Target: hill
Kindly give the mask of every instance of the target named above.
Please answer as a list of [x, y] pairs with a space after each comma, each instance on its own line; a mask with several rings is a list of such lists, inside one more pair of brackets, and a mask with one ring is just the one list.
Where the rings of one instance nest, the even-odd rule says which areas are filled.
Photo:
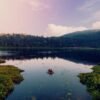
[[27, 47], [38, 48], [43, 47], [41, 48], [45, 47], [48, 48], [48, 47], [52, 48], [59, 47], [57, 48], [66, 47], [81, 47], [96, 48], [100, 48], [100, 30], [87, 30], [89, 31], [75, 32], [68, 34], [66, 34], [62, 36], [56, 37], [42, 37], [29, 35], [15, 34], [7, 34], [3, 35], [5, 34], [0, 35], [0, 47]]
[[89, 47], [96, 48], [100, 48], [100, 30], [86, 30], [88, 31], [76, 32], [69, 34], [61, 36], [60, 38], [62, 41], [64, 45], [64, 46], [75, 47]]

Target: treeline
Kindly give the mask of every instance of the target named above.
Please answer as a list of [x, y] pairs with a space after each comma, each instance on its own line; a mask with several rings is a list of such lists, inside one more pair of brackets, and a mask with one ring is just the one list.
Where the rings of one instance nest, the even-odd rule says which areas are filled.
[[37, 47], [35, 48], [42, 47], [54, 47], [54, 48], [58, 47], [62, 48], [60, 47], [85, 47], [96, 48], [100, 48], [100, 30], [93, 30], [91, 31], [76, 32], [69, 34], [68, 34], [58, 37], [43, 37], [28, 35], [16, 34], [12, 34], [0, 35], [0, 47]]
[[0, 38], [0, 47], [50, 47], [59, 46], [57, 42], [56, 44], [57, 41], [55, 37], [49, 38], [42, 37], [36, 36], [27, 35], [17, 34], [7, 34], [5, 35], [1, 35]]

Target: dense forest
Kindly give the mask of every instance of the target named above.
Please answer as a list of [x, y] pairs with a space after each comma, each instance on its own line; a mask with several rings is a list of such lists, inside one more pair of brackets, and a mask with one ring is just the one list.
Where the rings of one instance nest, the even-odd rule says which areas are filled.
[[64, 36], [54, 37], [42, 37], [29, 35], [17, 34], [1, 34], [0, 37], [0, 47], [34, 47], [32, 48], [36, 47], [34, 48], [43, 47], [51, 47], [49, 48], [54, 47], [54, 48], [57, 47], [85, 47], [96, 48], [100, 48], [100, 30], [87, 30], [89, 31], [76, 32], [68, 34], [62, 35]]

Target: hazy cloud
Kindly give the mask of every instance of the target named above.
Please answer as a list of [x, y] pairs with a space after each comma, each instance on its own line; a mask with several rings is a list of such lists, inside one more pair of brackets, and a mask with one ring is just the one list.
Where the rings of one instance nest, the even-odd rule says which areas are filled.
[[47, 33], [46, 35], [49, 36], [60, 36], [60, 35], [69, 33], [77, 31], [82, 31], [88, 29], [85, 27], [81, 26], [77, 27], [67, 26], [52, 24], [49, 24], [47, 30], [46, 34]]
[[100, 0], [86, 0], [85, 3], [78, 9], [85, 11], [89, 11], [96, 10], [97, 9], [99, 5], [98, 5], [100, 2]]
[[47, 5], [45, 1], [48, 1], [46, 0], [20, 0], [23, 2], [29, 5], [33, 11], [39, 11], [44, 10], [50, 8], [48, 4]]
[[100, 10], [98, 11], [96, 11], [93, 15], [96, 20], [100, 19]]
[[100, 0], [84, 0], [84, 3], [77, 9], [84, 14], [85, 16], [86, 14], [86, 17], [83, 21], [83, 23], [87, 23], [85, 24], [89, 26], [90, 24], [90, 27], [92, 23], [95, 22], [100, 19]]
[[95, 29], [100, 29], [100, 21], [96, 21], [96, 22], [92, 24], [92, 28]]
[[45, 35], [48, 36], [59, 36], [65, 34], [67, 34], [78, 31], [90, 30], [91, 29], [100, 29], [100, 21], [95, 21], [97, 22], [93, 22], [90, 26], [91, 27], [79, 26], [77, 27], [73, 26], [67, 26], [52, 24], [48, 24], [48, 25]]

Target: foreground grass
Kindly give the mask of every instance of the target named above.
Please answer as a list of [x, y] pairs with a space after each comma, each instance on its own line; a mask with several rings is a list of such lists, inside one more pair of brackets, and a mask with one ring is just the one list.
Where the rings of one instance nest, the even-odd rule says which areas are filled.
[[89, 91], [93, 98], [93, 100], [100, 100], [100, 65], [96, 65], [98, 66], [95, 66], [91, 69], [93, 69], [93, 72], [89, 73], [84, 73], [86, 74], [82, 73], [79, 75], [80, 79], [80, 82], [86, 85], [87, 87], [88, 92]]
[[0, 65], [0, 100], [4, 100], [9, 93], [14, 89], [14, 84], [16, 84], [20, 83], [23, 79], [22, 75], [20, 73], [24, 70], [21, 70], [14, 66], [10, 65]]

